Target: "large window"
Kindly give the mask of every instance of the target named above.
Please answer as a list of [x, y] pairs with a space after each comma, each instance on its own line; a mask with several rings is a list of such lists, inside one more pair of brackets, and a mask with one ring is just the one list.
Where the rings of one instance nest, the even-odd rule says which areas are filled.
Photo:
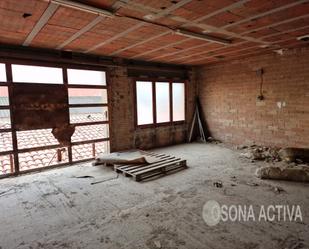
[[[99, 154], [109, 152], [109, 130], [108, 107], [108, 96], [106, 74], [101, 67], [83, 66], [78, 66], [71, 68], [67, 68], [67, 65], [55, 65], [51, 63], [38, 64], [34, 65], [25, 65], [17, 63], [12, 64], [8, 63], [0, 63], [0, 178], [16, 173], [47, 167], [57, 166], [85, 160], [92, 159]], [[24, 119], [18, 123], [17, 115], [13, 107], [17, 104], [12, 100], [21, 99], [16, 97], [20, 93], [28, 102], [30, 107], [32, 107], [33, 99], [40, 100], [39, 108], [44, 111], [47, 105], [54, 105], [54, 98], [49, 96], [54, 88], [63, 90], [61, 92], [57, 92], [57, 96], [61, 94], [66, 109], [65, 115], [66, 119], [65, 124], [68, 122], [75, 127], [75, 132], [69, 141], [64, 145], [60, 144], [53, 134], [51, 125], [44, 127], [33, 127], [33, 115], [31, 120], [29, 115], [26, 123]], [[37, 92], [43, 92], [47, 96], [46, 98], [37, 97]], [[28, 127], [24, 126], [21, 129], [17, 124], [32, 124]], [[36, 103], [35, 108], [39, 105]]]
[[183, 122], [185, 119], [185, 83], [181, 83], [169, 81], [136, 81], [136, 122], [137, 126], [151, 126], [156, 125], [171, 124], [174, 122]]

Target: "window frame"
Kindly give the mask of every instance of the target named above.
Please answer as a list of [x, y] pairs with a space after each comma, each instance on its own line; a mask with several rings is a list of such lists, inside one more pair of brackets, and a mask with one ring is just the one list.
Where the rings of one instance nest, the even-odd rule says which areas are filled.
[[[72, 150], [73, 146], [76, 146], [84, 144], [93, 144], [94, 150], [97, 143], [105, 143], [109, 151], [110, 149], [110, 133], [111, 129], [110, 124], [110, 103], [109, 99], [110, 95], [109, 91], [110, 85], [110, 79], [109, 75], [110, 71], [108, 67], [89, 63], [89, 64], [67, 62], [63, 61], [50, 61], [52, 62], [37, 59], [29, 60], [20, 58], [18, 59], [10, 59], [0, 58], [0, 63], [5, 64], [6, 76], [6, 81], [0, 81], [0, 86], [8, 87], [9, 99], [9, 105], [0, 106], [0, 110], [9, 110], [10, 114], [11, 128], [0, 129], [0, 133], [7, 132], [11, 132], [12, 135], [13, 149], [8, 151], [1, 151], [0, 156], [9, 156], [11, 161], [11, 173], [0, 174], [0, 179], [15, 175], [19, 175], [31, 172], [35, 172], [50, 169], [82, 162], [87, 162], [95, 157], [77, 160], [73, 160]], [[68, 89], [72, 88], [107, 89], [107, 103], [87, 104], [69, 104], [69, 98], [67, 103], [68, 109], [71, 107], [91, 107], [104, 106], [108, 108], [108, 120], [106, 121], [89, 122], [81, 123], [73, 123], [76, 127], [80, 126], [97, 125], [103, 124], [108, 126], [109, 136], [105, 138], [94, 139], [74, 142], [71, 141], [69, 146], [65, 146], [68, 150], [68, 156], [69, 154], [68, 162], [65, 162], [53, 165], [45, 166], [41, 168], [36, 168], [21, 170], [20, 167], [19, 154], [29, 152], [61, 148], [63, 147], [58, 144], [34, 147], [30, 148], [18, 148], [17, 142], [17, 131], [15, 128], [14, 118], [12, 114], [11, 95], [12, 87], [16, 84], [24, 83], [31, 87], [35, 87], [40, 84], [45, 85], [54, 85], [53, 83], [22, 82], [14, 82], [12, 75], [12, 64], [30, 66], [54, 67], [62, 69], [62, 74], [63, 82], [56, 85], [64, 85], [67, 91], [68, 98]], [[106, 85], [94, 85], [68, 84], [67, 70], [68, 68], [73, 69], [77, 69], [97, 71], [105, 71]]]
[[[135, 129], [142, 128], [152, 128], [164, 126], [182, 125], [186, 123], [187, 113], [187, 86], [188, 82], [187, 80], [175, 79], [152, 78], [134, 78], [133, 82], [134, 94], [134, 123]], [[153, 123], [149, 124], [144, 124], [140, 125], [138, 124], [137, 103], [137, 98], [136, 85], [137, 81], [145, 81], [152, 82], [152, 93], [153, 99], [152, 97], [153, 117]], [[156, 82], [161, 83], [165, 83], [169, 84], [170, 117], [170, 121], [166, 122], [157, 123], [157, 117], [156, 111], [157, 113], [156, 98]], [[184, 120], [177, 121], [173, 121], [173, 83], [183, 83], [184, 85]]]

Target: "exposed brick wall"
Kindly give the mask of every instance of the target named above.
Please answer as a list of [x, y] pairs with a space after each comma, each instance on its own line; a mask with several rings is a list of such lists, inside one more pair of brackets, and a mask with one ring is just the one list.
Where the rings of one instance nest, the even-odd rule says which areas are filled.
[[118, 67], [110, 70], [109, 75], [109, 97], [108, 95], [110, 106], [110, 135], [111, 151], [118, 151], [136, 148], [145, 149], [186, 142], [189, 123], [191, 123], [194, 106], [194, 102], [196, 94], [196, 84], [195, 73], [190, 73], [190, 79], [187, 85], [186, 94], [186, 105], [187, 123], [183, 125], [164, 126], [155, 128], [151, 128], [135, 129], [134, 124], [134, 115], [135, 111], [134, 98], [134, 79], [127, 77], [127, 69], [124, 67]]
[[[259, 56], [231, 62], [218, 64], [199, 68], [198, 79], [199, 83], [198, 88], [198, 93], [206, 120], [208, 128], [212, 136], [225, 142], [235, 144], [249, 144], [254, 143], [264, 145], [283, 147], [309, 147], [309, 49], [304, 48], [302, 49], [290, 51], [282, 56], [275, 54]], [[264, 69], [264, 76], [263, 93], [266, 99], [262, 101], [256, 100], [259, 94], [260, 80], [255, 71], [260, 68]]]

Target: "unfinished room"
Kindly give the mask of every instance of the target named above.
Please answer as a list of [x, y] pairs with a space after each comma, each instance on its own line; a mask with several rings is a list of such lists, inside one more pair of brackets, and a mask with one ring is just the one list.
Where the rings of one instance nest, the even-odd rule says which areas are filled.
[[309, 158], [309, 0], [0, 0], [0, 249], [160, 249], [309, 249]]

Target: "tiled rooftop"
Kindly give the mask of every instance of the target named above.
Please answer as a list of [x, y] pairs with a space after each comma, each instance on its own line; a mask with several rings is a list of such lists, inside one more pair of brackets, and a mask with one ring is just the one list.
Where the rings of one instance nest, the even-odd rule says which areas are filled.
[[[22, 153], [19, 154], [19, 162], [21, 171], [30, 169], [43, 167], [60, 164], [68, 162], [68, 153], [67, 148], [43, 150]], [[21, 131], [17, 132], [18, 149], [22, 149], [31, 148], [57, 144], [58, 143], [51, 133], [51, 129], [43, 129], [41, 130], [37, 130]], [[75, 132], [72, 137], [72, 142], [76, 142], [97, 139], [108, 137], [108, 125], [102, 124], [98, 125], [80, 126], [76, 127]], [[93, 152], [96, 155], [100, 153], [107, 153], [109, 150], [109, 146], [108, 142], [95, 143], [95, 149], [92, 144], [85, 144], [72, 146], [72, 156], [74, 161], [91, 158], [93, 157]], [[92, 122], [105, 120], [102, 114], [76, 114], [71, 116], [71, 122], [73, 123]], [[0, 152], [12, 150], [12, 141], [10, 132], [2, 132], [0, 135]], [[0, 156], [0, 174], [10, 173], [11, 165], [13, 161], [9, 154], [4, 156]], [[3, 118], [0, 122], [2, 129], [10, 127]], [[61, 161], [58, 161], [57, 150], [61, 149]]]

